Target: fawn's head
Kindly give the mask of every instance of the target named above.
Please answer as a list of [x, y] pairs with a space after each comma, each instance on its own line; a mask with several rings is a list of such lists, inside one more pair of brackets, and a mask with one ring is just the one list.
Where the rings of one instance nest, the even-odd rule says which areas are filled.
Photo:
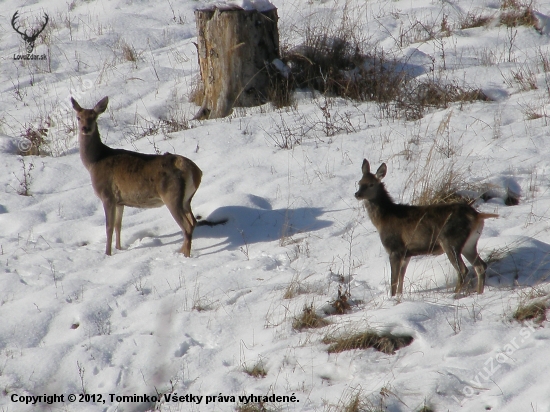
[[363, 175], [361, 180], [358, 182], [359, 186], [359, 190], [355, 193], [355, 197], [359, 200], [371, 200], [376, 198], [379, 192], [379, 186], [381, 185], [381, 181], [385, 176], [387, 171], [387, 167], [384, 162], [378, 169], [375, 174], [370, 173], [370, 166], [368, 161], [365, 158], [362, 165], [362, 171]]
[[83, 135], [90, 135], [94, 134], [97, 128], [96, 120], [98, 116], [106, 110], [108, 103], [108, 97], [106, 96], [97, 103], [93, 109], [84, 109], [73, 99], [75, 98], [71, 98], [71, 102], [74, 109], [76, 111], [79, 131]]

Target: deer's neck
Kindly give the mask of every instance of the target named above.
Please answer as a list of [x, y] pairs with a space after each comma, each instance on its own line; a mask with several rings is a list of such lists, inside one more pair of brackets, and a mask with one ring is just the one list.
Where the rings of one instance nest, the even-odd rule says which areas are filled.
[[370, 218], [374, 225], [377, 227], [381, 224], [383, 217], [393, 212], [396, 206], [396, 205], [383, 184], [379, 184], [378, 191], [376, 197], [372, 199], [365, 200], [365, 205]]
[[79, 134], [79, 146], [80, 156], [83, 163], [88, 170], [90, 166], [104, 158], [109, 148], [101, 142], [100, 136], [97, 130], [94, 133], [89, 135]]

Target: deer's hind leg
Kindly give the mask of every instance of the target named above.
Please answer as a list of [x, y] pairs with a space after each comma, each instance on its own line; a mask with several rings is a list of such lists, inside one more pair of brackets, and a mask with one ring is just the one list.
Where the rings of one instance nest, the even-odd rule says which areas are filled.
[[472, 231], [466, 242], [462, 251], [462, 253], [474, 268], [478, 279], [477, 293], [479, 294], [483, 293], [484, 289], [486, 275], [486, 271], [487, 265], [480, 257], [477, 250], [477, 243], [482, 231], [483, 227], [483, 222], [482, 219]]
[[401, 267], [399, 273], [398, 285], [397, 292], [398, 294], [402, 294], [403, 290], [404, 280], [405, 273], [411, 257], [407, 257], [403, 259], [401, 263]]
[[196, 221], [191, 211], [190, 206], [186, 209], [184, 206], [183, 190], [176, 195], [168, 196], [162, 198], [168, 209], [178, 225], [179, 225], [183, 232], [184, 237], [184, 241], [180, 252], [184, 254], [185, 257], [190, 257], [192, 237]]
[[466, 278], [468, 274], [468, 269], [465, 264], [462, 258], [461, 253], [461, 248], [454, 246], [446, 244], [441, 244], [442, 247], [451, 263], [458, 273], [458, 277], [457, 282], [455, 289], [455, 293], [459, 293], [466, 285], [465, 284]]
[[192, 233], [197, 223], [197, 221], [191, 209], [191, 201], [196, 191], [196, 188], [194, 192], [184, 198], [182, 206], [185, 216], [185, 217], [192, 229], [191, 228], [191, 233]]
[[196, 173], [189, 173], [185, 179], [183, 195], [183, 209], [186, 217], [191, 227], [191, 232], [193, 231], [197, 223], [196, 219], [192, 211], [191, 206], [191, 202], [197, 190], [200, 183], [201, 178], [200, 173], [194, 172]]

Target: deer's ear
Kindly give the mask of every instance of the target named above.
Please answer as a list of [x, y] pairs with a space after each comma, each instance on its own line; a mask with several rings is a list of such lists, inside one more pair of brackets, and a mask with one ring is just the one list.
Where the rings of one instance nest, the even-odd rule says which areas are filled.
[[106, 95], [104, 98], [99, 101], [93, 109], [98, 115], [102, 113], [107, 109], [108, 102], [108, 98]]
[[382, 164], [378, 169], [376, 173], [376, 178], [380, 180], [385, 177], [385, 176], [387, 172], [387, 167], [385, 163], [382, 163]]
[[79, 112], [83, 109], [81, 107], [74, 98], [71, 97], [71, 99], [72, 107], [73, 107], [75, 111]]
[[370, 165], [366, 158], [365, 160], [364, 158], [362, 165], [362, 172], [364, 175], [370, 173]]

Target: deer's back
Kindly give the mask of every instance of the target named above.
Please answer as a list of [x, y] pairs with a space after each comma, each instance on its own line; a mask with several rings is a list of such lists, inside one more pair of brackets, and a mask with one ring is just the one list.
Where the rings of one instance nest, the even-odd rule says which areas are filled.
[[161, 197], [168, 194], [184, 193], [186, 185], [193, 185], [193, 178], [198, 179], [195, 189], [200, 181], [201, 171], [192, 161], [182, 156], [171, 154], [157, 155], [145, 154], [118, 149], [111, 149], [110, 154], [91, 166], [92, 184], [100, 199], [113, 193], [117, 204], [145, 208], [162, 206], [164, 203]]
[[383, 244], [387, 250], [397, 250], [401, 249], [409, 256], [429, 254], [439, 254], [443, 252], [440, 245], [441, 239], [463, 246], [477, 221], [478, 212], [469, 205], [461, 203], [423, 206], [416, 206], [397, 204], [393, 204], [391, 208], [384, 210], [372, 211], [372, 205], [369, 209], [369, 214], [379, 233]]

